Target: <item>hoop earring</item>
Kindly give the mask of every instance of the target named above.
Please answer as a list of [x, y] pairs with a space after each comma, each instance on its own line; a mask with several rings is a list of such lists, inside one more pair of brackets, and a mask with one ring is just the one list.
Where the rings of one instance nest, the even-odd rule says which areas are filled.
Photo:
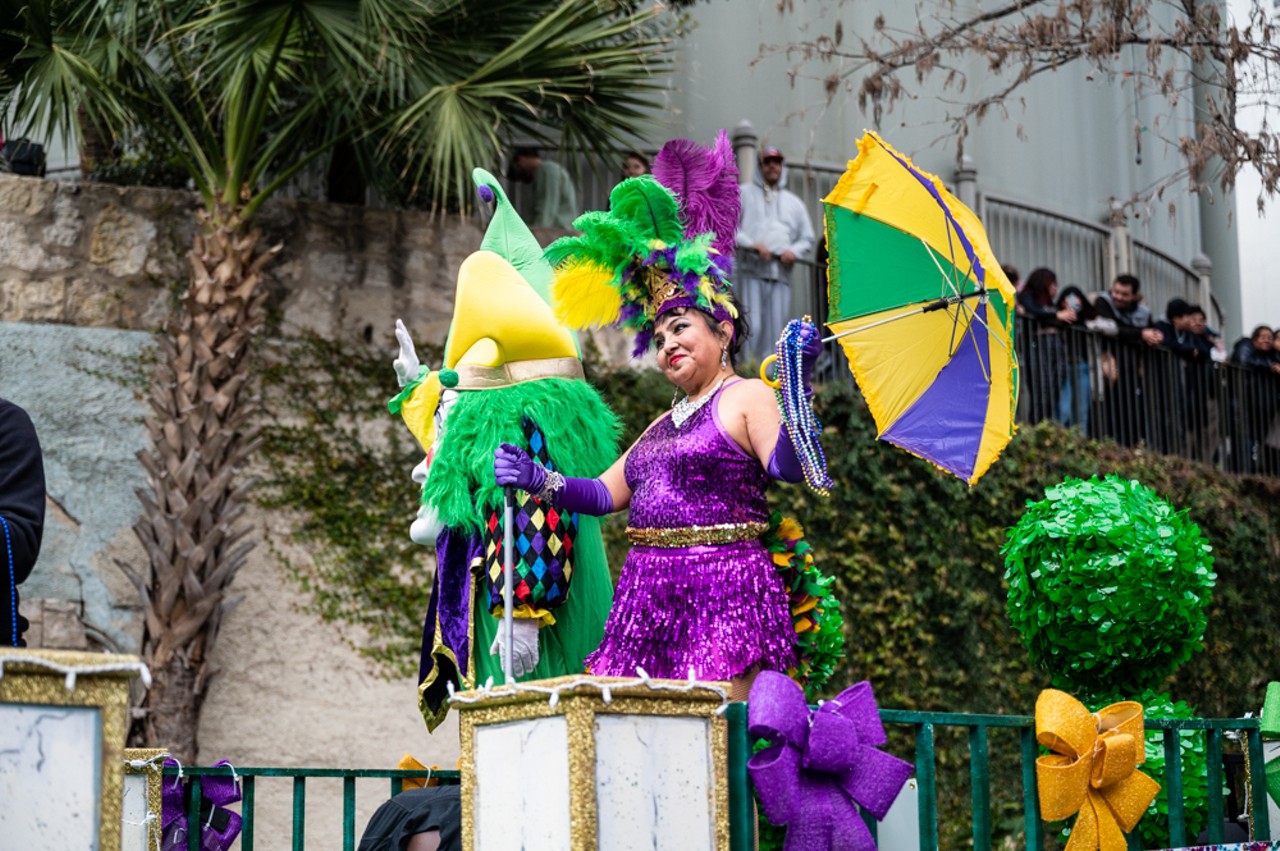
[[724, 369], [728, 368], [729, 364], [728, 356], [727, 351], [727, 346], [722, 347], [722, 351], [720, 361], [720, 368]]

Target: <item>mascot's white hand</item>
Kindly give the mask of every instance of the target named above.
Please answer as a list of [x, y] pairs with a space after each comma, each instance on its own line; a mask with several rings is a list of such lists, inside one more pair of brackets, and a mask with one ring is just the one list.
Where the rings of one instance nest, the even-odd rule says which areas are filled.
[[421, 365], [413, 342], [406, 327], [401, 320], [397, 319], [395, 323], [395, 333], [399, 346], [399, 352], [392, 364], [400, 386], [404, 387], [418, 378]]
[[[514, 652], [512, 660], [512, 668], [515, 676], [520, 677], [532, 672], [539, 660], [538, 640], [539, 620], [532, 618], [513, 618], [513, 636]], [[500, 660], [504, 657], [505, 651], [504, 645], [505, 627], [499, 618], [498, 633], [490, 649], [490, 655], [498, 655]]]

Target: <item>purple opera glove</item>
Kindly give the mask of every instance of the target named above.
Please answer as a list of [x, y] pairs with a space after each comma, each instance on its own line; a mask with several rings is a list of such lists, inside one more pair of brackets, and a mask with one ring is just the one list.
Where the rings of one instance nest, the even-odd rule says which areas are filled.
[[548, 472], [533, 460], [525, 451], [509, 443], [503, 443], [494, 451], [494, 473], [498, 486], [513, 486], [535, 495], [544, 488]]
[[553, 504], [570, 511], [595, 516], [604, 516], [614, 511], [613, 497], [600, 479], [566, 478], [562, 489], [552, 497]]
[[549, 501], [559, 508], [592, 516], [601, 516], [614, 512], [613, 498], [602, 481], [591, 478], [570, 478], [544, 468], [518, 447], [504, 443], [495, 450], [494, 461], [495, 479], [500, 486], [513, 485], [544, 501]]
[[[797, 483], [805, 480], [804, 470], [796, 451], [787, 426], [785, 422], [780, 424], [778, 440], [767, 464], [767, 473], [774, 479], [790, 483]], [[811, 380], [815, 364], [822, 351], [821, 335], [812, 323], [802, 323], [806, 338], [801, 353], [801, 377], [806, 398], [811, 399], [813, 392]]]

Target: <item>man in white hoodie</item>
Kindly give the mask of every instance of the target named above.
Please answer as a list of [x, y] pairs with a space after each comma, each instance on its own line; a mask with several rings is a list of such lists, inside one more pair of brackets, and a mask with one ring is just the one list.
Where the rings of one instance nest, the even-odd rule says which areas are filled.
[[772, 352], [784, 325], [791, 317], [791, 273], [796, 260], [807, 257], [814, 244], [814, 232], [810, 217], [799, 197], [785, 188], [784, 157], [777, 147], [765, 147], [761, 153], [760, 164], [754, 183], [740, 185], [741, 216], [735, 240], [740, 249], [736, 274], [738, 293], [752, 327], [752, 338], [748, 343], [751, 353], [762, 357]]

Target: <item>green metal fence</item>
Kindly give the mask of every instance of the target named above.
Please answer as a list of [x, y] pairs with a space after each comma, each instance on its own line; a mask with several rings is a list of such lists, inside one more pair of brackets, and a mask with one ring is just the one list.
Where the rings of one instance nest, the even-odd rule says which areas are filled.
[[[343, 851], [354, 851], [357, 842], [356, 809], [356, 779], [388, 779], [390, 798], [402, 792], [403, 782], [408, 779], [437, 779], [446, 784], [458, 784], [460, 772], [439, 770], [278, 768], [235, 768], [228, 766], [213, 767], [185, 767], [181, 769], [182, 776], [192, 778], [215, 777], [235, 777], [240, 780], [242, 793], [240, 812], [242, 818], [241, 851], [253, 851], [255, 826], [254, 809], [257, 778], [289, 778], [293, 782], [291, 850], [303, 851], [305, 839], [306, 780], [313, 778], [340, 778], [343, 782]], [[191, 793], [187, 802], [187, 818], [189, 826], [199, 824], [202, 799], [201, 782], [190, 783]], [[200, 843], [199, 831], [193, 830], [188, 833], [187, 844], [189, 851], [199, 851]], [[179, 776], [178, 766], [164, 766], [165, 778]], [[272, 842], [270, 848], [277, 849], [278, 843]]]
[[[1034, 760], [1040, 755], [1034, 732], [1034, 717], [923, 712], [884, 709], [879, 713], [887, 727], [904, 726], [913, 730], [915, 742], [915, 776], [918, 786], [919, 851], [937, 851], [939, 845], [935, 735], [939, 728], [960, 728], [968, 733], [972, 823], [972, 848], [976, 851], [992, 851], [989, 731], [994, 728], [1012, 728], [1019, 735], [1023, 809], [1025, 817], [1026, 847], [1030, 851], [1042, 850], [1045, 832], [1039, 813]], [[1253, 840], [1262, 841], [1271, 839], [1259, 719], [1209, 719], [1157, 720], [1147, 718], [1146, 729], [1163, 731], [1165, 775], [1157, 779], [1168, 792], [1170, 845], [1175, 848], [1189, 845], [1183, 808], [1180, 733], [1201, 730], [1206, 737], [1206, 768], [1209, 779], [1223, 777], [1223, 735], [1229, 730], [1243, 733], [1248, 760]], [[749, 851], [752, 847], [752, 805], [745, 767], [751, 744], [747, 731], [745, 704], [733, 704], [729, 707], [731, 851]], [[1223, 840], [1224, 802], [1221, 782], [1209, 782], [1208, 787], [1208, 836], [1210, 843]], [[1130, 849], [1140, 850], [1135, 833], [1129, 837]]]
[[[915, 739], [915, 776], [918, 787], [919, 851], [937, 851], [939, 845], [935, 740], [938, 728], [959, 728], [967, 733], [972, 821], [973, 851], [992, 851], [990, 730], [1014, 729], [1019, 739], [1026, 849], [1041, 850], [1045, 833], [1039, 815], [1034, 763], [1039, 754], [1032, 717], [882, 710], [880, 714], [887, 727], [909, 727]], [[1146, 720], [1146, 729], [1163, 731], [1165, 763], [1164, 777], [1157, 778], [1168, 792], [1170, 846], [1183, 847], [1196, 837], [1188, 837], [1183, 806], [1180, 734], [1198, 731], [1205, 735], [1208, 778], [1223, 778], [1224, 735], [1231, 730], [1244, 735], [1247, 764], [1253, 767], [1247, 778], [1253, 841], [1271, 840], [1259, 719], [1226, 719]], [[390, 797], [399, 793], [405, 779], [431, 777], [450, 785], [458, 782], [458, 771], [278, 768], [233, 768], [223, 767], [186, 767], [182, 772], [185, 777], [236, 776], [241, 779], [243, 800], [240, 809], [243, 822], [242, 851], [254, 850], [254, 800], [256, 781], [260, 776], [293, 780], [292, 850], [304, 849], [306, 784], [309, 778], [339, 778], [343, 780], [343, 851], [354, 851], [356, 844], [356, 779], [388, 779]], [[752, 851], [755, 813], [745, 766], [751, 751], [745, 704], [737, 703], [728, 706], [729, 749], [728, 762], [732, 851]], [[1209, 782], [1208, 787], [1208, 838], [1211, 843], [1223, 841], [1224, 801], [1221, 782]], [[200, 782], [194, 782], [188, 802], [188, 824], [198, 824], [201, 803]], [[194, 851], [199, 847], [198, 831], [188, 836], [188, 848]], [[177, 776], [178, 768], [168, 765], [165, 777]], [[1141, 849], [1135, 836], [1130, 836], [1130, 849]]]

